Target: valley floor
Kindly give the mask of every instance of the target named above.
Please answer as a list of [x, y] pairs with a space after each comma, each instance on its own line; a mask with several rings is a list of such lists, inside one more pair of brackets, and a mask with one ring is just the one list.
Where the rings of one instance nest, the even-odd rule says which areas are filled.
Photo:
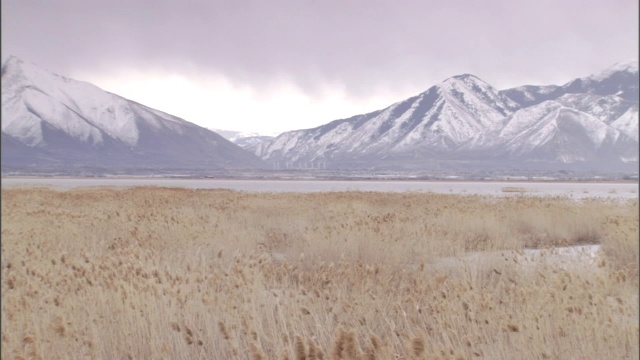
[[2, 188], [2, 358], [147, 359], [472, 359], [569, 359], [638, 358], [638, 197], [613, 200], [592, 198], [460, 195], [425, 193], [343, 192], [321, 193], [259, 193], [222, 190], [146, 187], [120, 188], [101, 187], [58, 191], [42, 188]]

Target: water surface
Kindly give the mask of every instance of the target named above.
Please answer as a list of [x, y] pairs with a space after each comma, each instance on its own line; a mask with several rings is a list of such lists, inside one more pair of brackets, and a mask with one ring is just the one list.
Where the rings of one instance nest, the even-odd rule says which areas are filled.
[[196, 189], [227, 189], [254, 192], [326, 192], [349, 191], [405, 192], [471, 194], [506, 196], [523, 195], [532, 196], [566, 196], [574, 198], [602, 197], [621, 198], [638, 198], [638, 183], [589, 182], [511, 182], [453, 181], [398, 181], [352, 180], [342, 181], [320, 180], [244, 180], [210, 179], [152, 178], [21, 178], [9, 177], [1, 179], [3, 188], [27, 187], [48, 187], [58, 190], [67, 190], [75, 188], [101, 186], [128, 187], [145, 186], [176, 187]]

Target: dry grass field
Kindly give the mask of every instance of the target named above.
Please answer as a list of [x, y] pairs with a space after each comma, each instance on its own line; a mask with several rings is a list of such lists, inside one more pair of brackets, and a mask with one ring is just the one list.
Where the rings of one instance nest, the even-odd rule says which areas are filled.
[[[520, 196], [498, 198], [464, 195], [365, 192], [261, 194], [219, 190], [198, 190], [144, 187], [131, 189], [85, 188], [62, 192], [45, 189], [2, 189], [2, 338], [1, 359], [508, 359], [638, 359], [638, 200], [577, 200]], [[592, 265], [573, 268], [551, 263], [529, 264], [525, 269], [515, 255], [528, 248], [543, 248], [601, 243], [601, 255]], [[443, 259], [479, 252], [497, 254], [491, 262], [454, 267], [439, 266]]]

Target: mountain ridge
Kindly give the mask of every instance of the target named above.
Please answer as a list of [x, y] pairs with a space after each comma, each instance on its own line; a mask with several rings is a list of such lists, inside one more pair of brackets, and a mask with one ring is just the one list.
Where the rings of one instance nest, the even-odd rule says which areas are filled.
[[[526, 85], [500, 91], [473, 75], [465, 74], [453, 76], [419, 94], [376, 111], [330, 122], [315, 128], [285, 132], [255, 150], [267, 162], [307, 162], [339, 163], [347, 167], [360, 162], [372, 164], [394, 161], [401, 167], [422, 159], [426, 162], [483, 159], [496, 161], [491, 167], [500, 166], [499, 161], [517, 163], [520, 167], [530, 163], [582, 164], [593, 168], [622, 166], [636, 162], [638, 157], [638, 70], [637, 61], [621, 65], [617, 64], [596, 74], [572, 80], [562, 85]], [[524, 116], [530, 116], [531, 127], [540, 122], [547, 124], [517, 137], [526, 144], [516, 144], [517, 140], [509, 139], [517, 133], [505, 133], [498, 130], [515, 126]], [[545, 119], [544, 108], [552, 104], [558, 109], [552, 120]], [[608, 134], [605, 141], [593, 134]], [[576, 153], [575, 149], [582, 149], [583, 155]]]
[[500, 91], [471, 73], [452, 76], [420, 93], [382, 109], [332, 121], [314, 128], [289, 131], [272, 138], [225, 131], [225, 136], [237, 144], [232, 143], [216, 132], [191, 123], [185, 120], [105, 91], [92, 84], [57, 75], [14, 57], [10, 57], [2, 66], [2, 166], [100, 166], [113, 169], [135, 168], [156, 169], [254, 169], [279, 168], [281, 163], [294, 164], [322, 163], [324, 169], [392, 168], [425, 170], [432, 166], [470, 166], [478, 168], [509, 168], [581, 166], [592, 169], [626, 169], [638, 163], [638, 61], [617, 64], [597, 73], [572, 80], [562, 85], [525, 85]]
[[[3, 137], [2, 158], [3, 165], [19, 166], [97, 166], [109, 168], [192, 169], [265, 168], [262, 160], [225, 139], [216, 133], [185, 120], [105, 91], [90, 83], [74, 80], [52, 73], [12, 56], [2, 65], [2, 131]], [[29, 157], [20, 154], [26, 150], [33, 155]]]

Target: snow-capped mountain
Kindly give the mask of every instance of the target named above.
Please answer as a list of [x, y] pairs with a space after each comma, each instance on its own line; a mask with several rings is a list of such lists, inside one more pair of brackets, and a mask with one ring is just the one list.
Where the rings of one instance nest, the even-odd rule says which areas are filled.
[[535, 105], [550, 100], [555, 100], [567, 107], [573, 108], [591, 115], [612, 126], [638, 141], [638, 102], [639, 96], [638, 61], [629, 61], [623, 63], [619, 63], [597, 74], [573, 80], [561, 86], [552, 85], [546, 86], [533, 86], [529, 85], [505, 90], [500, 92], [524, 107]]
[[235, 144], [252, 153], [258, 153], [262, 151], [262, 147], [267, 144], [276, 137], [271, 135], [266, 135], [254, 132], [243, 132], [239, 131], [227, 130], [216, 129], [212, 128], [211, 130], [219, 134]]
[[252, 168], [265, 166], [263, 161], [228, 141], [216, 133], [176, 117], [150, 108], [105, 91], [89, 83], [73, 80], [52, 73], [14, 57], [10, 57], [2, 67], [2, 165], [18, 166], [58, 165], [63, 166], [97, 166], [107, 168], [188, 169]]
[[638, 75], [638, 60], [614, 64], [609, 68], [590, 76], [575, 79], [561, 86], [554, 85], [540, 86], [527, 85], [510, 89], [504, 90], [500, 92], [524, 107], [534, 105], [547, 100], [554, 100], [566, 94], [588, 94], [604, 96], [611, 95], [617, 96], [621, 99], [631, 101], [637, 103], [639, 94]]
[[278, 161], [308, 161], [355, 158], [382, 159], [386, 157], [419, 152], [450, 152], [484, 129], [498, 127], [502, 124], [504, 118], [516, 110], [519, 106], [486, 83], [472, 75], [461, 75], [450, 78], [418, 95], [392, 105], [385, 109], [347, 119], [337, 120], [323, 126], [313, 129], [288, 132], [280, 135], [259, 154], [266, 159]]
[[480, 154], [486, 158], [507, 159], [524, 159], [531, 161], [566, 163], [577, 163], [606, 161], [613, 160], [627, 162], [638, 157], [638, 141], [590, 114], [565, 105], [558, 101], [550, 100], [520, 110], [507, 118], [503, 127], [484, 131], [459, 148], [458, 153]]
[[234, 142], [239, 139], [243, 138], [260, 136], [262, 135], [256, 132], [248, 132], [229, 130], [225, 130], [214, 128], [209, 128], [209, 130], [213, 131], [222, 136], [228, 140], [232, 142]]
[[255, 152], [270, 163], [307, 163], [320, 162], [329, 167], [351, 167], [355, 164], [404, 166], [408, 164], [419, 167], [434, 161], [472, 161], [498, 164], [515, 164], [525, 168], [527, 163], [586, 164], [596, 169], [604, 163], [609, 168], [638, 161], [638, 71], [637, 62], [616, 65], [598, 74], [574, 80], [564, 85], [526, 86], [500, 91], [472, 75], [454, 76], [418, 95], [375, 112], [334, 121], [317, 128], [285, 132]]
[[605, 123], [633, 138], [638, 142], [638, 101], [629, 101], [614, 95], [601, 96], [589, 94], [566, 94], [554, 100], [563, 105], [580, 111], [593, 116]]

